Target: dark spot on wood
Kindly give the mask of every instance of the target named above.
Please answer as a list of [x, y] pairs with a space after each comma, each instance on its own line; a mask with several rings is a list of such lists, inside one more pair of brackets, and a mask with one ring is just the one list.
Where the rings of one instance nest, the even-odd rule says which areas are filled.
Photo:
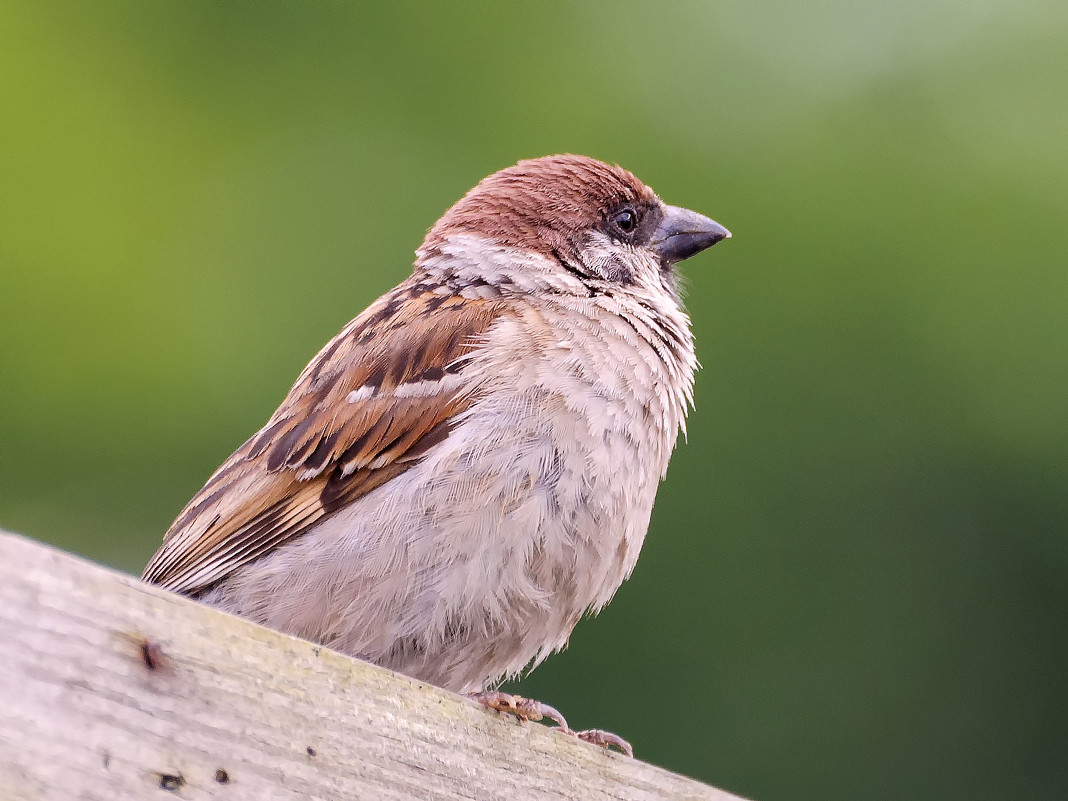
[[158, 783], [160, 788], [172, 792], [176, 792], [185, 785], [185, 780], [181, 773], [176, 774], [162, 773], [158, 773]]
[[214, 778], [217, 783], [222, 784], [229, 784], [231, 780], [228, 772], [224, 769], [220, 768], [215, 771]]
[[147, 638], [143, 638], [139, 644], [139, 651], [142, 662], [147, 669], [151, 671], [156, 671], [162, 669], [165, 665], [166, 661], [161, 644], [154, 640]]
[[306, 752], [309, 757], [313, 757], [317, 756], [317, 751], [311, 746], [306, 746]]
[[110, 766], [110, 753], [105, 751], [103, 754], [103, 766], [105, 770], [108, 770]]

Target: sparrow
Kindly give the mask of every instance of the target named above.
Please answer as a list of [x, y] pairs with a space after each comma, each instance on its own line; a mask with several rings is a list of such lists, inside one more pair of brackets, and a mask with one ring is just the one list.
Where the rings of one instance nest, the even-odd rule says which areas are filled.
[[412, 274], [353, 319], [311, 360], [270, 420], [227, 459], [181, 512], [143, 572], [144, 580], [286, 633], [290, 633], [530, 719], [553, 718], [565, 732], [631, 752], [625, 741], [604, 731], [571, 732], [561, 714], [548, 705], [493, 689], [564, 647], [578, 620], [601, 609], [633, 570], [648, 527], [655, 497], [692, 400], [696, 360], [691, 326], [680, 300], [677, 263], [731, 236], [725, 227], [698, 213], [666, 204], [629, 171], [587, 157], [559, 154], [520, 162], [483, 179], [440, 218], [417, 250]]

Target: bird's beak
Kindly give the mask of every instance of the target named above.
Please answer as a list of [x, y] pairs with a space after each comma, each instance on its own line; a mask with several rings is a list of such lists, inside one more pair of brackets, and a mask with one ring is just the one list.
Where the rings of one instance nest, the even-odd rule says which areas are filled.
[[664, 216], [653, 233], [650, 245], [660, 256], [664, 263], [671, 264], [681, 261], [723, 240], [731, 237], [731, 232], [716, 222], [700, 214], [680, 207], [666, 206]]

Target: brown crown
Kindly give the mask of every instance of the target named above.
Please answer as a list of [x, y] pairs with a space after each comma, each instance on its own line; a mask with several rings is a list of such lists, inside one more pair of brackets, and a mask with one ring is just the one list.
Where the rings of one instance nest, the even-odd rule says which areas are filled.
[[556, 155], [523, 161], [486, 177], [443, 215], [429, 232], [419, 252], [422, 257], [436, 250], [447, 236], [462, 232], [485, 236], [501, 243], [548, 254], [569, 252], [578, 232], [601, 223], [607, 213], [626, 204], [645, 205], [656, 202], [656, 195], [629, 171], [588, 157], [572, 155]]

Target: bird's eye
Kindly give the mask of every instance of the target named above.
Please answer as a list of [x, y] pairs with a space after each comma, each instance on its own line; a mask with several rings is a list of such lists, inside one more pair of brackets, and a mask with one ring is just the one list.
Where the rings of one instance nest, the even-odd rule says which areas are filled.
[[628, 208], [617, 212], [612, 218], [612, 222], [617, 229], [624, 233], [629, 233], [633, 231], [637, 225], [638, 220], [637, 215], [633, 210]]

